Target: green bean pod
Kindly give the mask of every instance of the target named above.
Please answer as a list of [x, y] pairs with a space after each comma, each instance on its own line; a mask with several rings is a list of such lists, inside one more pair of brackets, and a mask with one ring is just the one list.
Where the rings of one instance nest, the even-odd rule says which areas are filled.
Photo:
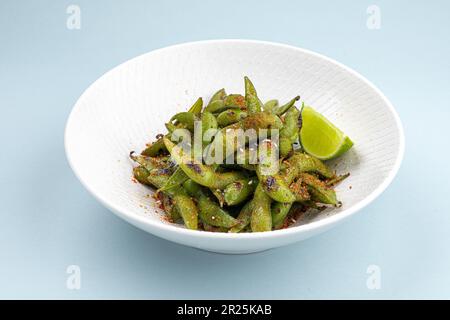
[[297, 152], [287, 160], [289, 164], [297, 168], [298, 172], [306, 172], [319, 174], [325, 178], [330, 179], [335, 177], [335, 175], [323, 162], [316, 158], [306, 154]]
[[231, 233], [236, 233], [240, 232], [246, 228], [250, 223], [251, 218], [252, 214], [252, 210], [251, 205], [252, 201], [248, 201], [242, 208], [238, 216], [237, 217], [238, 222], [236, 225], [229, 229], [230, 234]]
[[202, 134], [204, 134], [207, 130], [212, 129], [217, 129], [218, 127], [218, 122], [216, 118], [212, 113], [208, 112], [204, 112], [201, 116], [202, 126]]
[[271, 231], [272, 229], [271, 201], [271, 198], [265, 193], [260, 184], [256, 188], [254, 195], [251, 206], [251, 217], [250, 222], [252, 232], [258, 232]]
[[283, 203], [277, 202], [272, 205], [271, 211], [273, 227], [274, 229], [278, 229], [282, 227], [285, 219], [289, 212], [291, 208], [293, 203]]
[[133, 175], [136, 180], [142, 184], [147, 185], [151, 185], [149, 181], [148, 182], [149, 171], [143, 166], [138, 166], [133, 168]]
[[312, 200], [322, 203], [329, 204], [337, 206], [339, 203], [337, 200], [335, 191], [331, 188], [327, 187], [325, 183], [314, 176], [310, 174], [304, 173], [300, 175], [304, 184], [306, 184], [311, 195]]
[[155, 142], [148, 146], [145, 150], [141, 152], [141, 155], [153, 157], [157, 156], [159, 154], [164, 151], [168, 151], [167, 150], [164, 144], [163, 138], [160, 138], [155, 141]]
[[[261, 143], [259, 147], [260, 162], [257, 166], [256, 172], [259, 179], [261, 188], [266, 192], [268, 196], [274, 200], [280, 202], [295, 202], [295, 197], [285, 182], [283, 178], [279, 173], [267, 174], [268, 170], [267, 168], [273, 165], [273, 149], [274, 145], [271, 141], [267, 141], [265, 144]], [[267, 149], [267, 158], [262, 158], [262, 154]], [[265, 150], [261, 149], [266, 145]], [[269, 171], [275, 171], [273, 169]]]
[[174, 121], [175, 120], [184, 125], [185, 125], [188, 130], [193, 131], [194, 129], [194, 122], [198, 120], [198, 118], [196, 115], [196, 114], [189, 112], [182, 112], [175, 114], [170, 120], [170, 121]]
[[303, 182], [303, 181], [300, 176], [298, 180], [289, 185], [289, 187], [292, 192], [295, 196], [297, 202], [302, 202], [310, 200], [311, 197], [309, 193], [308, 188]]
[[216, 113], [221, 112], [229, 107], [225, 106], [225, 105], [223, 100], [216, 100], [211, 102], [205, 107], [204, 111], [212, 113]]
[[225, 203], [224, 194], [224, 190], [218, 189], [210, 189], [210, 190], [214, 196], [215, 196], [219, 203], [220, 207], [224, 207], [223, 206]]
[[216, 92], [215, 92], [211, 98], [209, 103], [208, 104], [208, 105], [215, 101], [219, 100], [223, 100], [226, 96], [227, 95], [225, 89], [223, 88], [221, 89], [220, 89]]
[[166, 191], [175, 187], [177, 187], [183, 184], [188, 178], [188, 177], [180, 167], [177, 167], [177, 168], [164, 184], [158, 191]]
[[149, 171], [148, 180], [151, 184], [157, 188], [160, 188], [164, 186], [170, 177], [172, 175], [173, 171], [167, 168], [156, 168]]
[[197, 207], [192, 199], [188, 195], [183, 192], [181, 192], [182, 188], [178, 188], [176, 193], [172, 197], [176, 210], [178, 211], [182, 218], [186, 227], [189, 229], [196, 230], [198, 229], [198, 217], [199, 213]]
[[258, 158], [257, 149], [251, 149], [254, 151], [250, 152], [250, 148], [246, 148], [242, 150], [241, 149], [242, 154], [237, 153], [239, 152], [238, 150], [234, 156], [238, 165], [239, 166], [250, 171], [256, 171], [258, 160]]
[[[175, 206], [176, 210], [181, 216], [187, 228], [196, 230], [198, 227], [198, 211], [196, 206], [192, 199], [188, 195], [184, 189], [180, 187], [176, 187], [166, 191], [167, 195], [171, 197]], [[165, 184], [169, 178], [171, 174], [171, 170], [166, 168], [154, 168], [149, 171], [145, 168], [149, 173], [147, 179], [149, 183], [157, 188], [161, 188]], [[140, 174], [144, 171], [140, 170]]]
[[186, 174], [190, 178], [199, 184], [214, 189], [223, 189], [231, 183], [245, 177], [244, 173], [235, 171], [225, 172], [215, 172], [215, 167], [202, 164], [183, 152], [182, 148], [180, 148], [168, 139], [165, 137], [164, 141], [168, 150], [175, 161], [182, 169]]
[[276, 109], [275, 112], [276, 115], [281, 115], [285, 113], [287, 111], [293, 106], [294, 106], [295, 102], [299, 100], [300, 98], [300, 96], [297, 96], [285, 104]]
[[260, 100], [255, 96], [251, 94], [247, 94], [246, 97], [247, 109], [249, 114], [254, 114], [260, 112], [261, 112], [262, 109]]
[[166, 123], [165, 122], [165, 126], [169, 133], [171, 133], [177, 129], [177, 126], [170, 122]]
[[244, 76], [245, 94], [251, 94], [255, 96], [257, 96], [257, 93], [255, 87], [251, 81], [247, 76]]
[[279, 107], [279, 101], [275, 99], [267, 101], [264, 105], [263, 108], [263, 110], [266, 112], [271, 112], [271, 113]]
[[[228, 126], [220, 130], [220, 136], [222, 140], [223, 152], [222, 150], [223, 160], [235, 153], [238, 147], [238, 143], [236, 141], [228, 142], [227, 139], [230, 138], [227, 133], [234, 130], [238, 130], [242, 129], [244, 131], [251, 129], [255, 130], [256, 133], [258, 133], [259, 129], [280, 129], [283, 125], [283, 124], [279, 117], [273, 114], [266, 112], [261, 112], [247, 116], [242, 120], [234, 124]], [[209, 148], [214, 144], [210, 144], [207, 148]]]
[[263, 104], [262, 103], [258, 97], [256, 90], [253, 84], [247, 76], [244, 77], [245, 91], [245, 99], [247, 107], [248, 113], [252, 114], [260, 112], [263, 108]]
[[197, 198], [197, 203], [199, 211], [199, 215], [201, 220], [212, 226], [219, 227], [230, 228], [238, 223], [238, 221], [230, 215], [212, 200], [202, 191], [201, 187], [192, 180], [187, 180], [183, 185], [190, 195]]
[[249, 178], [238, 180], [230, 184], [224, 189], [223, 193], [224, 201], [228, 206], [232, 206], [237, 205], [241, 203], [247, 199], [254, 191], [257, 185], [258, 181], [254, 176], [253, 178]]
[[230, 126], [232, 128], [241, 128], [245, 130], [252, 129], [258, 130], [259, 129], [282, 129], [283, 124], [279, 117], [270, 113], [266, 112], [259, 112], [248, 116], [237, 124]]
[[284, 123], [283, 127], [280, 131], [280, 137], [284, 137], [289, 138], [293, 137], [297, 132], [298, 134], [298, 120], [300, 113], [300, 112], [297, 108], [293, 107], [288, 110], [284, 118]]
[[203, 106], [203, 101], [201, 97], [196, 100], [196, 101], [188, 110], [189, 113], [197, 114], [197, 115], [201, 113]]
[[239, 222], [230, 215], [212, 200], [206, 196], [198, 198], [199, 215], [201, 219], [210, 225], [218, 227], [231, 228]]
[[293, 150], [292, 142], [291, 141], [288, 137], [281, 137], [280, 135], [279, 142], [280, 157], [284, 157], [283, 158], [289, 155]]
[[247, 117], [247, 112], [241, 109], [233, 108], [234, 109], [229, 109], [224, 111], [219, 114], [217, 118], [217, 122], [220, 127], [224, 127], [237, 122]]
[[168, 166], [168, 158], [167, 156], [157, 157], [150, 157], [142, 155], [137, 155], [133, 152], [132, 151], [129, 155], [131, 159], [147, 169], [149, 171], [156, 168], [163, 168]]
[[326, 181], [326, 185], [329, 187], [333, 187], [338, 184], [344, 180], [351, 175], [349, 174], [351, 173], [345, 173], [347, 174], [337, 176], [334, 178], [329, 179]]
[[228, 94], [224, 99], [224, 106], [228, 108], [234, 108], [245, 109], [246, 107], [246, 102], [245, 97], [239, 94]]
[[212, 113], [217, 113], [222, 111], [228, 108], [225, 104], [224, 100], [227, 96], [225, 89], [220, 89], [213, 95], [208, 104], [205, 108], [204, 111]]
[[181, 216], [178, 210], [174, 204], [172, 198], [167, 195], [167, 194], [162, 193], [158, 194], [158, 195], [160, 199], [163, 206], [165, 212], [168, 213], [173, 222], [175, 222], [181, 218]]
[[211, 232], [220, 232], [224, 233], [228, 232], [229, 229], [224, 227], [216, 227], [208, 224], [204, 221], [202, 219], [203, 229], [204, 231]]

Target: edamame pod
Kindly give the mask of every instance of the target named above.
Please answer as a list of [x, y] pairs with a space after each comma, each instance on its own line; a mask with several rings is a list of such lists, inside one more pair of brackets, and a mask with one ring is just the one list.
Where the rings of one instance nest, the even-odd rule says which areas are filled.
[[230, 228], [238, 223], [238, 221], [221, 208], [212, 200], [204, 193], [200, 186], [193, 181], [188, 179], [183, 185], [190, 195], [197, 198], [197, 203], [201, 220], [212, 226]]
[[244, 77], [245, 91], [245, 100], [247, 105], [247, 109], [249, 114], [252, 114], [260, 112], [263, 108], [263, 104], [262, 103], [258, 97], [256, 90], [253, 84], [250, 79], [246, 76]]
[[209, 104], [214, 101], [219, 100], [223, 100], [226, 96], [226, 92], [224, 88], [222, 88], [213, 94], [213, 95], [210, 100]]
[[251, 206], [251, 220], [250, 222], [252, 232], [258, 232], [271, 231], [272, 229], [271, 201], [271, 199], [265, 192], [259, 183], [256, 189], [254, 195]]
[[[269, 197], [278, 202], [295, 202], [295, 197], [282, 177], [278, 173], [278, 166], [275, 162], [279, 158], [273, 159], [275, 150], [272, 149], [276, 146], [269, 140], [260, 144], [258, 151], [260, 162], [257, 166], [256, 172], [259, 179], [261, 188], [266, 192]], [[271, 167], [275, 165], [277, 167]]]
[[198, 229], [198, 211], [197, 207], [192, 199], [187, 195], [180, 191], [183, 189], [178, 189], [179, 193], [178, 192], [173, 195], [173, 202], [177, 211], [178, 211], [182, 218], [186, 227], [189, 229], [196, 230]]
[[285, 219], [289, 212], [292, 206], [292, 203], [285, 203], [275, 202], [272, 206], [271, 212], [272, 214], [272, 219], [273, 227], [274, 229], [278, 229], [282, 227]]
[[180, 167], [177, 167], [177, 168], [164, 184], [158, 191], [166, 191], [179, 186], [183, 184], [188, 178], [188, 177]]
[[168, 158], [167, 156], [157, 157], [150, 157], [142, 155], [136, 155], [134, 151], [132, 151], [129, 155], [131, 159], [147, 169], [149, 171], [150, 171], [155, 168], [160, 168], [167, 167], [168, 165]]
[[228, 108], [233, 108], [246, 109], [246, 102], [245, 97], [239, 94], [229, 94], [231, 95], [227, 95], [224, 99], [224, 106]]
[[299, 177], [299, 179], [291, 184], [289, 187], [292, 192], [295, 196], [295, 200], [298, 202], [303, 202], [309, 200], [310, 200], [311, 197], [308, 191], [308, 190], [307, 186], [303, 183], [303, 181], [301, 177]]
[[249, 178], [238, 180], [230, 184], [224, 189], [223, 194], [224, 201], [228, 206], [232, 206], [237, 205], [241, 203], [247, 199], [254, 191], [258, 183], [257, 177], [252, 177], [254, 178]]
[[234, 171], [220, 173], [215, 171], [214, 167], [205, 165], [193, 159], [188, 155], [184, 153], [182, 149], [165, 137], [164, 141], [167, 148], [178, 165], [179, 165], [189, 178], [201, 185], [214, 189], [224, 189], [229, 184], [245, 177], [245, 173]]
[[224, 111], [218, 115], [217, 120], [217, 122], [220, 127], [224, 127], [237, 122], [247, 117], [247, 113], [243, 110], [235, 108], [231, 109], [229, 109]]
[[304, 153], [296, 153], [286, 161], [292, 165], [297, 168], [298, 172], [306, 172], [315, 173], [320, 175], [324, 177], [330, 179], [335, 177], [335, 175], [323, 162], [316, 158], [311, 156]]
[[334, 178], [329, 179], [326, 181], [326, 185], [329, 187], [333, 187], [338, 184], [344, 180], [351, 175], [349, 174], [351, 173], [345, 173], [347, 174], [337, 176]]
[[275, 99], [274, 99], [266, 102], [263, 107], [263, 110], [267, 112], [272, 112], [277, 109], [279, 105], [279, 101]]
[[158, 139], [155, 142], [150, 145], [143, 151], [142, 151], [141, 155], [147, 156], [154, 157], [163, 152], [163, 151], [167, 151], [167, 150], [164, 144], [163, 138], [162, 137]]
[[335, 191], [331, 188], [327, 187], [325, 183], [314, 176], [310, 174], [304, 173], [301, 176], [302, 182], [307, 185], [309, 191], [312, 199], [321, 203], [334, 205], [336, 206], [339, 204], [337, 200]]
[[293, 148], [292, 143], [290, 139], [286, 137], [281, 137], [280, 135], [279, 142], [280, 157], [285, 157], [289, 155], [293, 150]]
[[189, 108], [188, 112], [195, 114], [200, 114], [202, 110], [203, 105], [203, 101], [201, 97], [199, 98], [198, 98], [194, 104]]
[[210, 102], [207, 107], [206, 106], [204, 111], [212, 113], [217, 113], [222, 111], [226, 109], [227, 107], [225, 105], [223, 100], [217, 100]]
[[162, 204], [164, 211], [169, 214], [170, 218], [171, 218], [172, 222], [175, 222], [181, 218], [180, 214], [175, 206], [174, 207], [173, 201], [169, 196], [161, 192], [161, 193], [157, 194]]
[[230, 233], [236, 233], [240, 232], [246, 228], [250, 223], [252, 212], [252, 210], [251, 205], [252, 201], [248, 201], [242, 208], [238, 216], [237, 217], [238, 223], [229, 230]]
[[174, 121], [175, 120], [184, 125], [185, 125], [188, 130], [193, 131], [194, 129], [194, 122], [198, 120], [198, 119], [194, 113], [188, 112], [182, 112], [178, 113], [171, 118], [170, 121]]
[[133, 167], [133, 175], [136, 180], [141, 183], [145, 185], [150, 185], [150, 182], [148, 181], [149, 171], [143, 166]]
[[295, 97], [287, 103], [286, 104], [281, 106], [275, 110], [275, 114], [280, 115], [284, 114], [287, 111], [293, 106], [294, 106], [295, 102], [299, 100], [300, 98], [300, 96], [297, 96]]

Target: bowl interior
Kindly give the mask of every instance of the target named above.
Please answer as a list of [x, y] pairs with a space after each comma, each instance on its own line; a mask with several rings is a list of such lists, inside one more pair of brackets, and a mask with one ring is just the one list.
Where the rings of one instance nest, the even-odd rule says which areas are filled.
[[350, 172], [351, 176], [337, 187], [338, 198], [343, 202], [342, 208], [306, 214], [295, 224], [299, 225], [326, 218], [331, 215], [338, 215], [363, 201], [381, 185], [395, 169], [402, 152], [401, 129], [395, 114], [386, 99], [372, 86], [355, 73], [328, 59], [304, 50], [281, 45], [250, 41], [209, 41], [176, 46], [158, 50], [135, 58], [113, 69], [90, 86], [78, 101], [69, 119], [66, 130], [66, 151], [73, 169], [90, 191], [110, 205], [129, 215], [139, 215], [162, 224], [169, 224], [151, 196], [151, 190], [131, 180], [132, 164], [127, 156], [131, 150], [139, 151], [158, 134], [165, 132], [164, 124], [173, 114], [186, 110], [200, 95], [206, 102], [217, 89], [224, 87], [228, 93], [243, 93], [243, 75], [249, 75], [256, 87], [262, 101], [275, 98], [283, 102], [301, 94], [301, 100], [317, 109], [351, 137], [355, 144], [352, 150], [330, 164], [340, 173]]

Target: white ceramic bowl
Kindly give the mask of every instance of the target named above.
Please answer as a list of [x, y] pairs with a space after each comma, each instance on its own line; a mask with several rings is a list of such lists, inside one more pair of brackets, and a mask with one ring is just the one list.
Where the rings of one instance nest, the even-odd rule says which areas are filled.
[[[210, 251], [225, 253], [249, 253], [277, 247], [299, 241], [333, 227], [367, 205], [383, 192], [393, 179], [399, 168], [404, 150], [404, 137], [400, 120], [390, 102], [376, 87], [356, 72], [326, 57], [300, 48], [274, 43], [244, 40], [218, 40], [188, 43], [156, 50], [125, 62], [107, 73], [91, 85], [78, 100], [67, 122], [65, 137], [66, 154], [73, 171], [85, 187], [102, 203], [120, 217], [145, 231], [174, 242]], [[159, 133], [165, 132], [164, 124], [172, 114], [186, 110], [200, 95], [207, 101], [218, 88], [226, 87], [228, 93], [243, 93], [243, 75], [248, 75], [255, 85], [262, 100], [275, 98], [286, 101], [299, 93], [305, 102], [315, 108], [348, 134], [356, 144], [351, 151], [335, 161], [337, 172], [351, 172], [351, 176], [337, 187], [337, 195], [344, 205], [340, 208], [306, 215], [291, 227], [283, 230], [260, 233], [229, 234], [187, 230], [183, 226], [172, 224], [162, 219], [163, 214], [148, 195], [149, 189], [131, 181], [132, 164], [127, 157], [131, 150], [140, 150]]]

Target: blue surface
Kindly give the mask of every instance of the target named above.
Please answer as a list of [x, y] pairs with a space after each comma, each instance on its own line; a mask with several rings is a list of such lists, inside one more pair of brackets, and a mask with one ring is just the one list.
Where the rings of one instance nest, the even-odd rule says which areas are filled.
[[[241, 1], [236, 5], [221, 1], [42, 1], [0, 1], [0, 168], [0, 298], [450, 298], [450, 216], [447, 202], [450, 192], [448, 127], [450, 122], [450, 38], [450, 2], [444, 1]], [[65, 122], [74, 103], [87, 86], [109, 69], [135, 56], [160, 47], [187, 41], [216, 38], [246, 38], [281, 42], [313, 50], [338, 60], [366, 76], [388, 96], [400, 114], [406, 133], [406, 155], [396, 180], [380, 198], [349, 221], [326, 233], [301, 243], [262, 253], [244, 256], [230, 256], [207, 253], [174, 244], [145, 233], [120, 220], [99, 204], [83, 188], [72, 173], [65, 158], [62, 140]], [[71, 3], [81, 7], [81, 30], [66, 29], [66, 8]], [[66, 289], [66, 267], [77, 264], [81, 269], [81, 290]], [[368, 30], [366, 9], [373, 3], [381, 8], [381, 30]], [[381, 272], [381, 289], [369, 290], [366, 285], [368, 265], [379, 265]]]

